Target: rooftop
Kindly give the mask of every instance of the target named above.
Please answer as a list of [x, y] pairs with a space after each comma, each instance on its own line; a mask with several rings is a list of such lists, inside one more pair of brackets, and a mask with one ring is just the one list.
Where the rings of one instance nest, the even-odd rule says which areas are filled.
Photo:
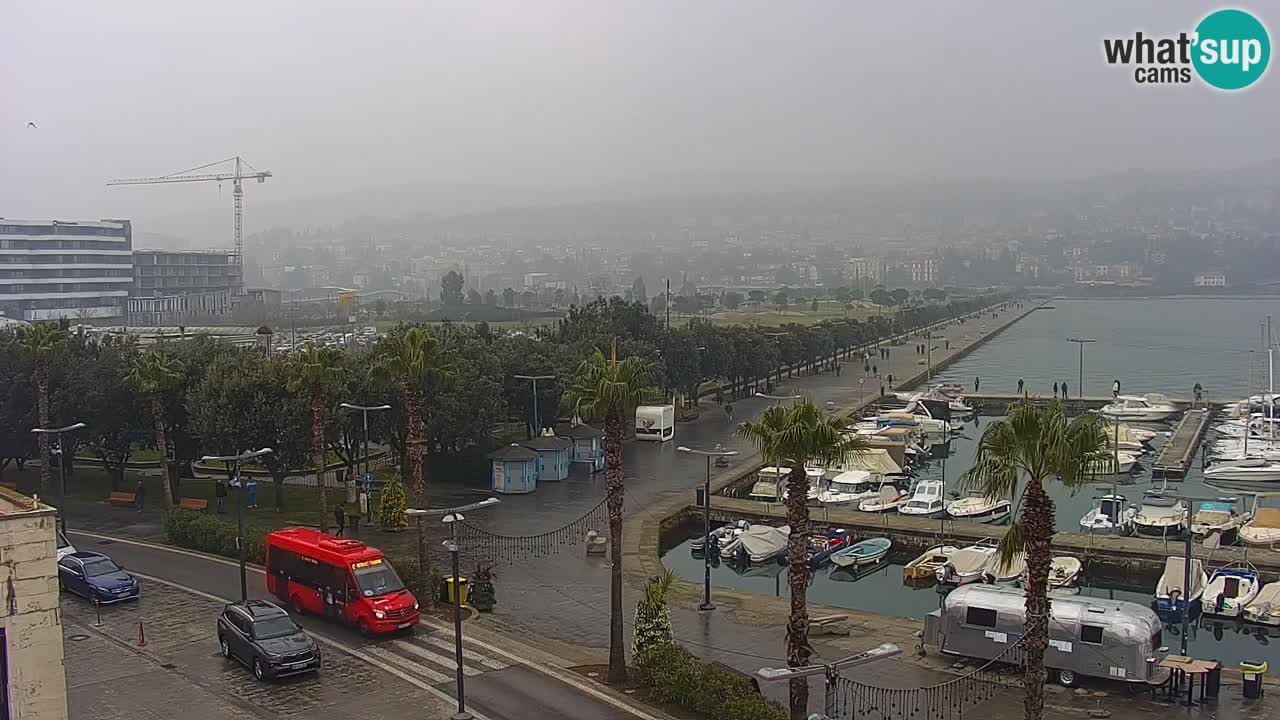
[[22, 515], [53, 514], [55, 509], [38, 501], [37, 499], [26, 496], [6, 487], [0, 486], [0, 517]]

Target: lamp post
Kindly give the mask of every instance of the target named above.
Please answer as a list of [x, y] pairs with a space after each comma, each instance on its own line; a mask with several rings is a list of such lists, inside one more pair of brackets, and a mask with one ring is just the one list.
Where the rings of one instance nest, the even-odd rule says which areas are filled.
[[886, 643], [867, 651], [826, 664], [781, 668], [761, 668], [756, 671], [756, 676], [766, 681], [792, 680], [817, 675], [825, 675], [824, 714], [830, 718], [836, 712], [836, 684], [839, 678], [840, 671], [857, 667], [901, 654], [901, 649], [895, 644]]
[[270, 447], [257, 450], [247, 451], [236, 455], [224, 456], [203, 456], [200, 461], [205, 463], [222, 462], [226, 464], [229, 482], [234, 480], [237, 492], [236, 504], [237, 508], [237, 544], [239, 565], [240, 597], [242, 603], [247, 602], [246, 554], [245, 543], [244, 516], [243, 504], [244, 496], [243, 482], [239, 478], [240, 469], [242, 462], [274, 453]]
[[56, 447], [51, 451], [51, 455], [58, 455], [58, 474], [59, 478], [58, 495], [58, 518], [59, 528], [65, 537], [66, 532], [65, 481], [65, 466], [63, 454], [62, 437], [63, 433], [74, 431], [86, 427], [82, 421], [60, 428], [33, 428], [31, 432], [38, 435], [55, 435]]
[[417, 523], [421, 528], [421, 518], [429, 516], [443, 516], [442, 521], [450, 526], [450, 537], [444, 544], [450, 553], [453, 583], [453, 615], [455, 635], [455, 650], [457, 697], [457, 710], [449, 720], [470, 720], [473, 716], [466, 710], [465, 701], [463, 653], [461, 615], [461, 595], [459, 587], [459, 552], [456, 536], [456, 524], [465, 519], [463, 512], [495, 505], [501, 502], [496, 498], [489, 498], [480, 502], [451, 508], [433, 509], [406, 509], [406, 515], [417, 518]]
[[[369, 436], [368, 415], [369, 411], [383, 411], [392, 410], [391, 406], [387, 404], [376, 406], [364, 406], [343, 402], [338, 407], [351, 411], [357, 411], [362, 412], [363, 426], [364, 481], [367, 488], [371, 486], [372, 477], [371, 476], [369, 456]], [[367, 509], [372, 509], [372, 498], [371, 493], [367, 500]], [[350, 495], [347, 502], [351, 501]]]
[[541, 435], [542, 429], [542, 424], [538, 405], [537, 382], [540, 380], [548, 380], [555, 379], [556, 375], [526, 375], [516, 374], [512, 376], [513, 378], [532, 381], [532, 390], [533, 412], [534, 424], [536, 425], [534, 435], [535, 437]]
[[704, 456], [706, 463], [706, 469], [703, 498], [704, 536], [703, 552], [704, 556], [704, 598], [698, 609], [704, 611], [710, 611], [716, 609], [711, 600], [711, 542], [710, 519], [711, 502], [710, 501], [711, 487], [710, 483], [712, 458], [738, 456], [738, 451], [730, 451], [718, 450], [708, 451], [693, 449], [686, 446], [679, 446], [676, 451]]
[[1096, 340], [1091, 338], [1071, 338], [1066, 339], [1070, 342], [1076, 343], [1079, 347], [1079, 373], [1077, 391], [1080, 398], [1086, 397], [1083, 384], [1083, 357], [1084, 345], [1096, 342]]

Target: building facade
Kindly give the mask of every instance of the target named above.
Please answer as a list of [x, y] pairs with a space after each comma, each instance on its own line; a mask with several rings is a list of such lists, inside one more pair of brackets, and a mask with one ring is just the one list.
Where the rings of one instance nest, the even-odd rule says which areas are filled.
[[230, 313], [243, 287], [243, 276], [235, 255], [228, 251], [181, 251], [139, 250], [134, 252], [134, 275], [132, 296], [128, 304], [128, 322], [132, 325], [176, 325], [224, 316]]
[[5, 602], [0, 603], [0, 719], [66, 720], [68, 716], [62, 629], [56, 559], [55, 509], [0, 486], [0, 570], [0, 587], [5, 588]]
[[1226, 287], [1227, 283], [1227, 279], [1225, 273], [1199, 273], [1193, 276], [1193, 283], [1195, 287]]
[[66, 318], [73, 321], [118, 318], [124, 318], [127, 300], [134, 280], [131, 225], [127, 219], [79, 222], [51, 220], [21, 220], [0, 218], [0, 315], [27, 321]]

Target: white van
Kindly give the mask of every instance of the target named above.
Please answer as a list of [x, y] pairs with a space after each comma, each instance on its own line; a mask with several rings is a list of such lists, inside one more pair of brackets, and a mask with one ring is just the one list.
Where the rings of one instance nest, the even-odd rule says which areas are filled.
[[639, 406], [636, 410], [635, 429], [636, 439], [641, 440], [664, 442], [674, 438], [675, 424], [675, 410], [674, 405], [664, 405], [662, 406]]

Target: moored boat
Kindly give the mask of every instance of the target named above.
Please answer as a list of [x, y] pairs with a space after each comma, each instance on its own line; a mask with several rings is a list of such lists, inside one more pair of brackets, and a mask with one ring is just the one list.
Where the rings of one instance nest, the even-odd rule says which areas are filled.
[[1021, 578], [1026, 569], [1025, 554], [1019, 551], [1011, 557], [1008, 562], [1004, 561], [998, 553], [992, 555], [984, 569], [982, 578], [984, 582], [998, 584], [1014, 584]]
[[1273, 547], [1280, 546], [1280, 508], [1256, 508], [1253, 517], [1239, 529], [1238, 534], [1240, 541], [1249, 546]]
[[1157, 495], [1147, 495], [1143, 500], [1139, 510], [1132, 520], [1132, 528], [1140, 535], [1170, 539], [1180, 538], [1186, 530], [1187, 518], [1186, 508], [1181, 499]]
[[980, 580], [988, 563], [997, 550], [994, 544], [989, 542], [982, 542], [957, 550], [946, 563], [937, 569], [936, 578], [940, 584], [959, 586]]
[[821, 535], [810, 537], [810, 550], [809, 565], [811, 569], [818, 569], [829, 563], [831, 555], [848, 544], [851, 538], [845, 529], [836, 529]]
[[[734, 523], [730, 523], [714, 529], [710, 533], [709, 537], [712, 546], [718, 552], [721, 539], [731, 535], [736, 531], [744, 530], [749, 524], [744, 520], [740, 520]], [[707, 538], [697, 537], [690, 541], [690, 548], [693, 553], [702, 553]]]
[[1280, 461], [1273, 460], [1263, 457], [1245, 457], [1244, 459], [1221, 462], [1216, 462], [1205, 470], [1203, 474], [1206, 481], [1256, 482], [1280, 483]]
[[979, 494], [974, 494], [946, 503], [946, 514], [955, 519], [986, 523], [995, 523], [1006, 519], [1010, 514], [1012, 504], [1010, 500], [1001, 498], [994, 498]]
[[844, 547], [831, 555], [831, 562], [838, 567], [859, 567], [877, 563], [886, 556], [892, 544], [887, 538], [871, 538]]
[[1117, 396], [1113, 402], [1104, 406], [1100, 412], [1109, 418], [1142, 422], [1157, 422], [1166, 420], [1178, 412], [1165, 395], [1152, 393], [1144, 396], [1122, 395]]
[[1082, 565], [1079, 559], [1071, 556], [1056, 556], [1052, 558], [1048, 582], [1048, 588], [1052, 590], [1074, 588], [1078, 587], [1082, 570]]
[[1249, 566], [1222, 567], [1214, 571], [1204, 591], [1203, 613], [1210, 616], [1236, 618], [1242, 615], [1245, 607], [1254, 600], [1260, 589], [1260, 583], [1257, 571]]
[[941, 481], [930, 480], [918, 483], [910, 499], [899, 508], [899, 513], [908, 516], [930, 518], [940, 518], [945, 511], [943, 496], [944, 489]]
[[1232, 544], [1236, 541], [1240, 526], [1250, 518], [1243, 516], [1237, 512], [1233, 503], [1227, 502], [1206, 501], [1200, 503], [1196, 511], [1191, 518], [1190, 530], [1197, 540], [1202, 540], [1215, 533], [1219, 534], [1219, 544]]
[[1253, 600], [1244, 607], [1244, 617], [1247, 622], [1273, 626], [1280, 626], [1280, 582], [1273, 582], [1262, 587]]
[[1186, 584], [1187, 566], [1183, 557], [1168, 557], [1166, 561], [1165, 568], [1156, 586], [1154, 608], [1159, 613], [1166, 617], [1181, 615], [1184, 605], [1188, 607], [1190, 615], [1195, 616], [1200, 612], [1203, 594], [1209, 578], [1200, 559], [1192, 559], [1190, 567], [1190, 585]]
[[938, 545], [926, 551], [906, 564], [903, 571], [904, 581], [934, 580], [938, 569], [945, 565], [957, 551], [957, 547], [949, 545]]
[[858, 509], [863, 512], [883, 513], [896, 511], [913, 497], [909, 491], [902, 489], [891, 483], [886, 482], [881, 485], [876, 496], [862, 500], [858, 505]]
[[1098, 504], [1082, 517], [1080, 524], [1081, 528], [1087, 532], [1102, 535], [1111, 535], [1126, 534], [1131, 528], [1133, 518], [1137, 514], [1137, 510], [1129, 506], [1127, 498], [1114, 492], [1098, 498]]
[[765, 525], [753, 525], [737, 536], [729, 543], [722, 548], [722, 555], [756, 564], [775, 559], [785, 552], [790, 531], [790, 526], [773, 527]]

